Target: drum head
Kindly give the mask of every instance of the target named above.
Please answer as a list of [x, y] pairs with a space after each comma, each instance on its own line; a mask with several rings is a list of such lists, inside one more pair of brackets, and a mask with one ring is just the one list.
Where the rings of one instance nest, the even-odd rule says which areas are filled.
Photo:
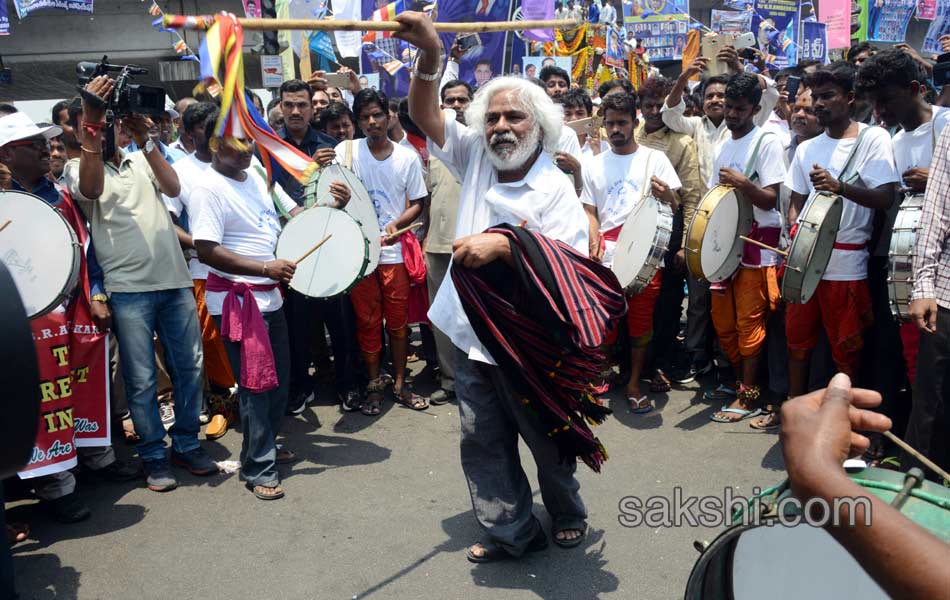
[[819, 192], [809, 203], [802, 214], [797, 232], [790, 246], [786, 268], [781, 285], [782, 298], [787, 302], [806, 304], [814, 294], [830, 259], [839, 228], [843, 204], [839, 196]]
[[381, 238], [378, 226], [378, 219], [375, 207], [365, 186], [359, 178], [350, 170], [339, 164], [332, 164], [325, 167], [320, 171], [315, 190], [317, 206], [326, 206], [332, 203], [333, 199], [329, 192], [330, 185], [335, 181], [345, 182], [351, 191], [351, 199], [343, 209], [360, 224], [364, 236], [369, 242], [369, 255], [370, 265], [366, 273], [372, 273], [377, 268], [381, 247]]
[[704, 277], [711, 282], [720, 282], [732, 276], [741, 262], [743, 243], [738, 236], [748, 234], [752, 224], [752, 210], [748, 203], [741, 199], [734, 190], [729, 189], [723, 193], [717, 204], [711, 209], [702, 242], [700, 256], [701, 265]]
[[12, 221], [0, 234], [0, 259], [7, 267], [15, 283], [29, 318], [48, 313], [62, 303], [74, 289], [78, 281], [80, 260], [78, 240], [72, 228], [58, 211], [43, 200], [31, 194], [14, 191], [0, 192], [0, 224]]
[[287, 223], [278, 240], [276, 251], [277, 258], [293, 261], [297, 260], [328, 234], [332, 235], [323, 245], [298, 264], [293, 278], [290, 283], [291, 288], [309, 297], [327, 297], [346, 292], [367, 274], [369, 262], [369, 245], [357, 221], [342, 210], [326, 207], [315, 206], [302, 212]]
[[618, 237], [613, 260], [612, 269], [624, 289], [630, 288], [636, 281], [652, 252], [659, 214], [658, 202], [653, 197], [647, 197], [628, 215]]

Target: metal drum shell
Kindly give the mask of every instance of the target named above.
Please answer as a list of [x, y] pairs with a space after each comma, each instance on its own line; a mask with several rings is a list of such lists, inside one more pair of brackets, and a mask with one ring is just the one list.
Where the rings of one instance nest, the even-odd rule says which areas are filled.
[[[19, 227], [36, 228], [38, 224], [37, 219], [24, 219], [21, 211], [16, 219], [11, 213], [30, 205], [29, 211], [41, 211], [51, 217], [49, 221], [61, 222], [66, 236], [61, 241], [66, 241], [67, 236], [71, 255], [68, 259], [70, 265], [68, 269], [69, 274], [57, 294], [42, 299], [42, 306], [35, 304], [23, 297], [23, 292], [18, 289], [30, 319], [49, 313], [64, 302], [73, 293], [79, 282], [82, 249], [75, 231], [59, 210], [37, 196], [26, 192], [8, 190], [0, 192], [0, 223], [9, 219], [14, 222], [9, 227]], [[12, 249], [7, 247], [14, 242], [11, 237], [11, 228], [0, 233], [0, 257], [5, 257]], [[44, 248], [51, 248], [53, 231], [45, 230], [41, 236], [29, 236]], [[8, 264], [7, 267], [16, 283], [22, 270]], [[25, 202], [30, 204], [19, 204]], [[43, 227], [50, 225], [46, 223]]]
[[924, 194], [913, 194], [905, 197], [898, 212], [892, 232], [889, 248], [888, 283], [889, 302], [892, 314], [899, 321], [906, 321], [910, 320], [909, 306], [915, 280], [913, 265], [915, 243], [922, 213], [924, 198]]
[[[754, 222], [754, 214], [751, 203], [736, 189], [726, 185], [717, 185], [706, 193], [696, 208], [687, 230], [685, 254], [688, 269], [693, 276], [702, 282], [718, 282], [726, 280], [734, 274], [741, 262], [744, 244], [738, 235], [748, 235]], [[711, 216], [721, 201], [730, 194], [735, 195], [739, 213], [736, 238], [729, 253], [729, 259], [713, 273], [705, 274], [702, 264], [702, 253], [703, 241], [710, 223]]]
[[[637, 218], [640, 210], [648, 202], [654, 202], [657, 206], [657, 221], [654, 236], [648, 256], [632, 282], [625, 286], [625, 292], [628, 296], [636, 294], [643, 290], [651, 281], [662, 264], [669, 246], [673, 224], [673, 216], [672, 209], [666, 204], [648, 195], [628, 216], [618, 237], [617, 244], [618, 249], [625, 243], [624, 231], [626, 224]], [[614, 265], [618, 264], [616, 254], [614, 260]]]
[[840, 223], [843, 202], [841, 197], [830, 193], [818, 192], [806, 206], [799, 221], [799, 226], [788, 250], [787, 262], [781, 284], [781, 296], [785, 302], [797, 304], [807, 303], [815, 293], [830, 260]]

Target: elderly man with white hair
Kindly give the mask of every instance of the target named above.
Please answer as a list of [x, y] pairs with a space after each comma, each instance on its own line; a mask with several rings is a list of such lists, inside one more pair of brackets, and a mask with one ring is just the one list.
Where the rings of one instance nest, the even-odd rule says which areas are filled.
[[[396, 34], [419, 49], [409, 93], [410, 116], [428, 137], [430, 150], [463, 182], [452, 263], [472, 269], [497, 261], [513, 262], [508, 238], [496, 233], [481, 233], [493, 225], [504, 224], [520, 226], [567, 244], [587, 255], [589, 222], [570, 179], [555, 165], [552, 155], [557, 151], [563, 125], [563, 111], [536, 85], [519, 77], [497, 77], [480, 88], [466, 113], [467, 126], [457, 122], [453, 110], [441, 110], [438, 94], [441, 43], [427, 15], [406, 11], [395, 18], [408, 29]], [[445, 277], [428, 315], [434, 325], [446, 334], [456, 347], [456, 386], [461, 422], [461, 459], [477, 519], [487, 532], [485, 537], [467, 550], [471, 562], [491, 562], [540, 550], [547, 546], [547, 538], [532, 510], [532, 491], [518, 455], [518, 435], [527, 443], [537, 464], [542, 500], [554, 523], [554, 543], [566, 547], [579, 546], [587, 532], [587, 514], [575, 475], [576, 461], [560, 461], [557, 447], [478, 339], [461, 303], [452, 277]]]

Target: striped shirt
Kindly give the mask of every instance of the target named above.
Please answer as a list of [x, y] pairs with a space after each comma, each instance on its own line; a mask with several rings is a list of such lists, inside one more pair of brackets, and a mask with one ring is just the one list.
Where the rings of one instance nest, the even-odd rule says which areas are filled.
[[913, 267], [915, 278], [912, 299], [934, 298], [939, 306], [950, 310], [950, 200], [950, 127], [946, 127], [940, 136], [930, 168], [923, 209], [914, 249]]

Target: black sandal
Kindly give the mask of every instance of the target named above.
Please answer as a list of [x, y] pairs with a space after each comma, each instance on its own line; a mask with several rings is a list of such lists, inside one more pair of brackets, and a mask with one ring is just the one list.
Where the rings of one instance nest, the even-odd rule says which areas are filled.
[[397, 392], [394, 389], [395, 402], [407, 408], [418, 411], [426, 410], [429, 406], [428, 400], [424, 397], [416, 394], [411, 391], [405, 383], [403, 388]]
[[[562, 548], [572, 548], [581, 544], [586, 538], [588, 530], [588, 526], [586, 522], [572, 521], [574, 522], [566, 522], [555, 529], [553, 539], [555, 544]], [[569, 539], [558, 539], [557, 534], [569, 531], [579, 531], [580, 535], [575, 538]]]
[[381, 410], [380, 406], [383, 399], [383, 394], [385, 391], [386, 385], [385, 381], [381, 376], [367, 383], [366, 395], [365, 400], [360, 409], [363, 414], [369, 416], [376, 416], [380, 414]]

